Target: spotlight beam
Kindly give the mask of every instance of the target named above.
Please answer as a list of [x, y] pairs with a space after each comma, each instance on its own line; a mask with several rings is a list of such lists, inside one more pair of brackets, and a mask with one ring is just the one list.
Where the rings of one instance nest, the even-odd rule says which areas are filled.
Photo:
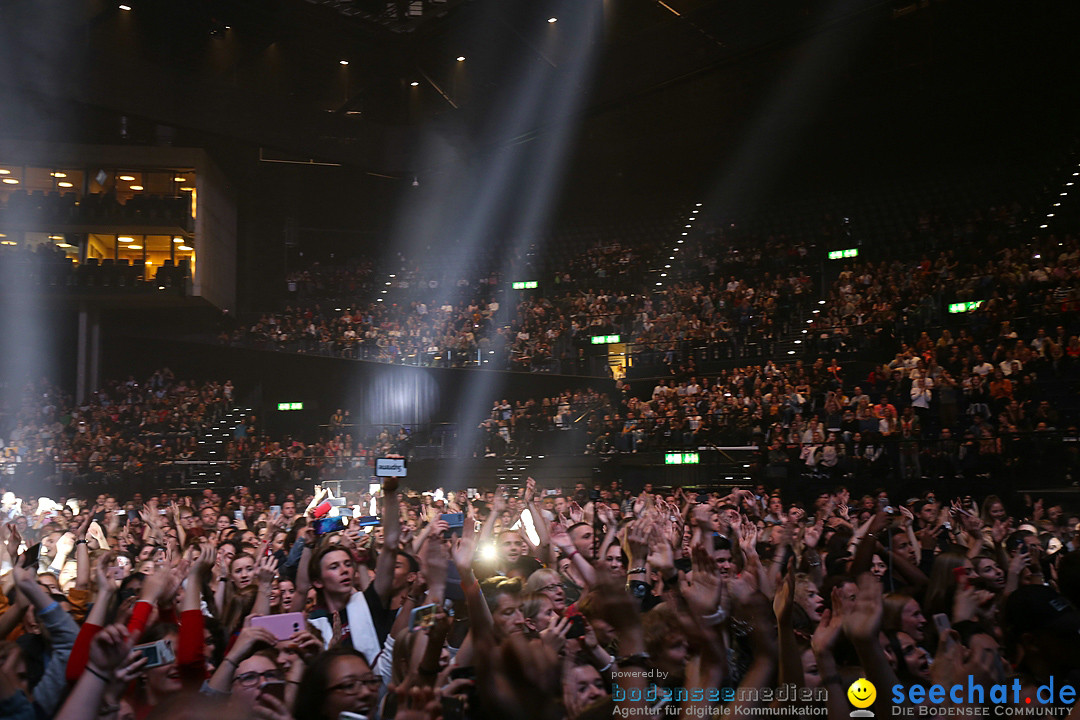
[[459, 107], [455, 102], [422, 68], [418, 66], [417, 70], [420, 74], [436, 91], [452, 108], [457, 109]]

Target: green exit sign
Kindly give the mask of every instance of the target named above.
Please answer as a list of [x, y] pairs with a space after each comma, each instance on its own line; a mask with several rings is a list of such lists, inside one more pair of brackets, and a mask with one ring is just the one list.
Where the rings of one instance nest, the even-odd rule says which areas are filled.
[[967, 313], [978, 309], [984, 301], [981, 300], [977, 301], [969, 301], [949, 304], [948, 311], [951, 314]]
[[538, 281], [521, 281], [517, 282], [512, 282], [512, 289], [516, 290], [533, 289], [538, 288]]
[[621, 343], [621, 335], [607, 335], [605, 336], [592, 336], [591, 343], [595, 345]]
[[665, 453], [665, 464], [671, 465], [692, 464], [700, 464], [699, 454], [695, 452], [680, 453], [680, 452]]
[[828, 254], [828, 260], [834, 260], [857, 257], [859, 254], [858, 248], [852, 248], [840, 250], [830, 251]]
[[303, 410], [303, 402], [284, 402], [277, 404], [277, 410], [282, 411]]

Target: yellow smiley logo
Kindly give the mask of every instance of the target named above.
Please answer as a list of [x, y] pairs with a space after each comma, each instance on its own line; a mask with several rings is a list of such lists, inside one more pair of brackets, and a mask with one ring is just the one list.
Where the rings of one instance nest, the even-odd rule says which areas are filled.
[[853, 683], [848, 689], [847, 694], [849, 701], [854, 707], [862, 709], [866, 708], [872, 705], [876, 698], [876, 689], [873, 684], [864, 678], [860, 678]]

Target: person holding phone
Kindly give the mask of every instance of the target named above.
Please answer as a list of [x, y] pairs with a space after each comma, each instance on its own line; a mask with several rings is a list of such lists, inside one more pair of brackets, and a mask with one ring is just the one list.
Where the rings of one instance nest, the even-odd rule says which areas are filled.
[[308, 576], [318, 595], [318, 606], [309, 616], [310, 623], [321, 633], [328, 648], [337, 645], [351, 646], [365, 658], [369, 665], [373, 664], [389, 632], [395, 613], [391, 608], [400, 535], [400, 514], [396, 478], [387, 478], [383, 486], [383, 518], [384, 544], [377, 557], [374, 578], [365, 590], [357, 591], [354, 583], [356, 570], [351, 553], [339, 544], [323, 544], [312, 554], [308, 563]]

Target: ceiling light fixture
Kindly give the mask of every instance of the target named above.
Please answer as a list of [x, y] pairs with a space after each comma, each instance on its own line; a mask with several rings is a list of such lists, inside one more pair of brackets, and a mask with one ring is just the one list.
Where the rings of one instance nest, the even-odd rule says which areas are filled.
[[135, 180], [134, 176], [130, 175], [120, 175], [119, 180], [127, 182], [133, 181]]
[[184, 251], [187, 252], [192, 251], [193, 248], [190, 246], [184, 245], [180, 245], [176, 248], [180, 251]]
[[117, 238], [117, 240], [122, 243], [127, 243], [134, 242], [134, 238], [132, 237], [125, 236], [121, 236]]
[[57, 178], [63, 178], [67, 177], [67, 174], [63, 172], [54, 172], [50, 173], [51, 176]]
[[458, 56], [457, 59], [458, 62], [464, 62], [465, 60], [465, 56]]
[[118, 6], [120, 10], [125, 11], [129, 11], [132, 9], [129, 5], [121, 4]]
[[58, 187], [65, 188], [72, 188], [74, 185], [70, 182], [64, 181], [62, 181], [57, 183]]
[[133, 245], [128, 245], [127, 248], [133, 250], [141, 250], [143, 246], [135, 244], [131, 244]]
[[136, 185], [134, 184], [130, 186], [130, 189], [134, 191], [141, 191], [145, 188], [141, 185]]
[[19, 184], [19, 180], [12, 178], [4, 178], [2, 183], [13, 185]]
[[550, 17], [547, 22], [550, 24], [557, 22], [557, 18], [555, 17]]
[[11, 171], [7, 169], [0, 169], [0, 175], [9, 175]]
[[419, 82], [418, 81], [414, 81], [409, 84], [413, 87], [417, 87], [419, 84]]
[[173, 237], [172, 241], [175, 243], [180, 244], [184, 242], [183, 238], [179, 237]]
[[339, 61], [339, 64], [343, 66], [347, 66], [349, 65], [349, 61], [343, 59]]

